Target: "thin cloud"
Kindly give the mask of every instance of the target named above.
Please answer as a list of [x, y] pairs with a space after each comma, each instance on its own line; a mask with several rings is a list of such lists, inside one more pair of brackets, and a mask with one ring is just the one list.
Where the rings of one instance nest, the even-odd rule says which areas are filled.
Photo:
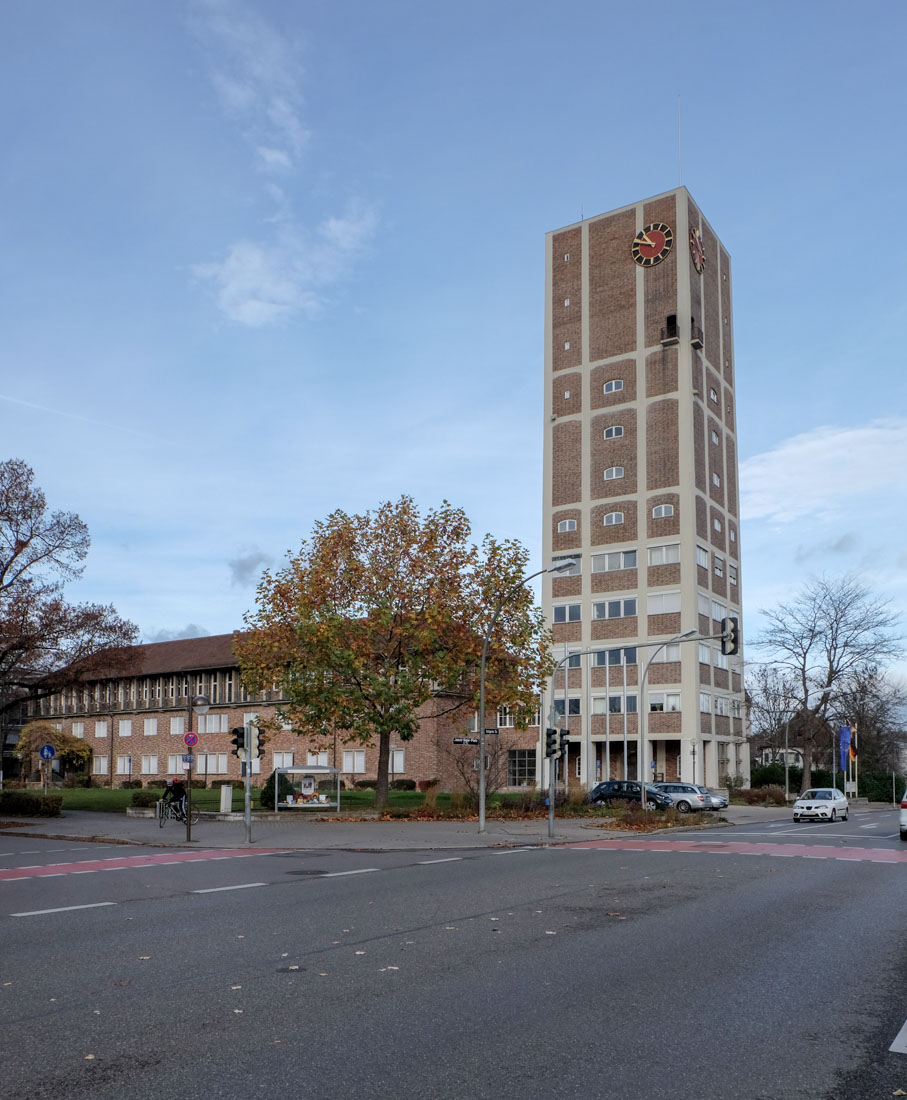
[[270, 564], [273, 558], [255, 547], [244, 547], [237, 556], [227, 562], [231, 575], [231, 585], [239, 587], [247, 587], [257, 580], [262, 568]]
[[117, 417], [109, 420], [100, 420], [65, 410], [58, 409], [6, 395], [0, 394], [0, 400], [44, 413], [101, 427], [133, 436], [151, 440], [160, 441], [162, 437], [139, 431], [118, 422]]
[[881, 492], [903, 492], [903, 471], [907, 463], [907, 418], [876, 420], [864, 426], [850, 428], [827, 426], [790, 438], [770, 451], [751, 457], [741, 464], [741, 496], [742, 514], [745, 520], [765, 519], [779, 523], [789, 523], [807, 515], [834, 516], [853, 504], [853, 499]]
[[183, 628], [162, 629], [144, 633], [144, 642], [154, 643], [209, 636], [211, 631], [195, 623], [188, 623]]

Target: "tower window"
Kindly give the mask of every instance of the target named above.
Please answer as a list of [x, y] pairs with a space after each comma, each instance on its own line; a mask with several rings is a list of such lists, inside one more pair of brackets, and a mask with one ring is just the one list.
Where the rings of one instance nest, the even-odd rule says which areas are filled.
[[571, 397], [570, 396], [571, 391], [567, 390], [565, 391], [564, 392], [564, 399], [567, 400]]
[[570, 300], [569, 298], [565, 298], [564, 303], [565, 308], [570, 306]]
[[717, 518], [713, 520], [713, 526], [715, 531], [719, 533], [722, 531], [722, 524]]
[[718, 435], [716, 431], [712, 430], [711, 433], [711, 440], [712, 444], [716, 445], [719, 443], [719, 439]]
[[605, 394], [622, 391], [624, 387], [622, 379], [613, 379], [606, 382], [603, 387], [603, 391]]
[[670, 517], [674, 515], [674, 506], [671, 504], [664, 504], [653, 507], [652, 512], [652, 518], [657, 519]]
[[569, 262], [570, 258], [570, 254], [565, 252], [564, 257], [564, 262]]
[[716, 390], [713, 388], [709, 388], [709, 396], [710, 400], [717, 403], [718, 396]]
[[557, 529], [558, 533], [564, 533], [576, 531], [577, 527], [577, 521], [574, 519], [567, 519], [565, 520], [559, 521]]
[[610, 480], [622, 478], [624, 477], [624, 468], [621, 466], [615, 466], [606, 469], [603, 474], [604, 480]]
[[557, 623], [576, 622], [581, 621], [581, 604], [577, 603], [568, 605], [558, 605], [553, 608], [553, 621]]
[[566, 341], [564, 344], [564, 350], [569, 350], [570, 348], [570, 341]]
[[712, 475], [712, 482], [716, 487], [720, 487], [721, 482], [718, 474], [713, 472]]
[[603, 518], [603, 525], [606, 526], [624, 524], [624, 513], [619, 511], [605, 514]]
[[620, 425], [614, 425], [604, 429], [603, 438], [606, 439], [621, 438], [624, 434], [624, 428]]

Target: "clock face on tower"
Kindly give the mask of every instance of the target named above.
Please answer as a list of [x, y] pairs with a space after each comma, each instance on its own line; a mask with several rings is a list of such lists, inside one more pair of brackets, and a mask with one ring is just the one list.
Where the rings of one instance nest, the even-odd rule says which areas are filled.
[[674, 236], [672, 228], [663, 223], [653, 223], [643, 228], [634, 238], [631, 248], [632, 255], [637, 264], [643, 267], [650, 267], [659, 263], [667, 257], [673, 246]]
[[705, 260], [705, 256], [700, 234], [698, 228], [693, 228], [690, 232], [690, 248], [691, 258], [696, 271], [701, 274], [703, 270]]

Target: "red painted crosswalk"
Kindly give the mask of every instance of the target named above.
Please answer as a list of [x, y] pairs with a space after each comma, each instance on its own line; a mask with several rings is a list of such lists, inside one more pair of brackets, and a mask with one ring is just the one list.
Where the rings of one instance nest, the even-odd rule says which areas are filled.
[[207, 851], [177, 852], [58, 863], [0, 870], [0, 882], [34, 878], [141, 868], [149, 868], [177, 864], [248, 857], [284, 853], [285, 849], [216, 849]]
[[824, 859], [907, 864], [907, 851], [880, 848], [838, 847], [825, 844], [788, 844], [767, 842], [671, 840], [647, 840], [614, 839], [564, 844], [563, 848], [605, 850], [691, 853], [719, 855], [723, 854]]

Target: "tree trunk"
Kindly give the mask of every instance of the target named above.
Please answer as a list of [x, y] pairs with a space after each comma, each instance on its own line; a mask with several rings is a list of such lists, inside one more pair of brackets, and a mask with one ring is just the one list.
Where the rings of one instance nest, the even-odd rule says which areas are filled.
[[813, 748], [811, 740], [807, 737], [802, 738], [803, 750], [803, 772], [800, 792], [801, 796], [811, 785], [812, 760]]
[[379, 734], [379, 750], [375, 807], [380, 810], [386, 808], [388, 801], [388, 777], [389, 767], [390, 733], [382, 730]]

